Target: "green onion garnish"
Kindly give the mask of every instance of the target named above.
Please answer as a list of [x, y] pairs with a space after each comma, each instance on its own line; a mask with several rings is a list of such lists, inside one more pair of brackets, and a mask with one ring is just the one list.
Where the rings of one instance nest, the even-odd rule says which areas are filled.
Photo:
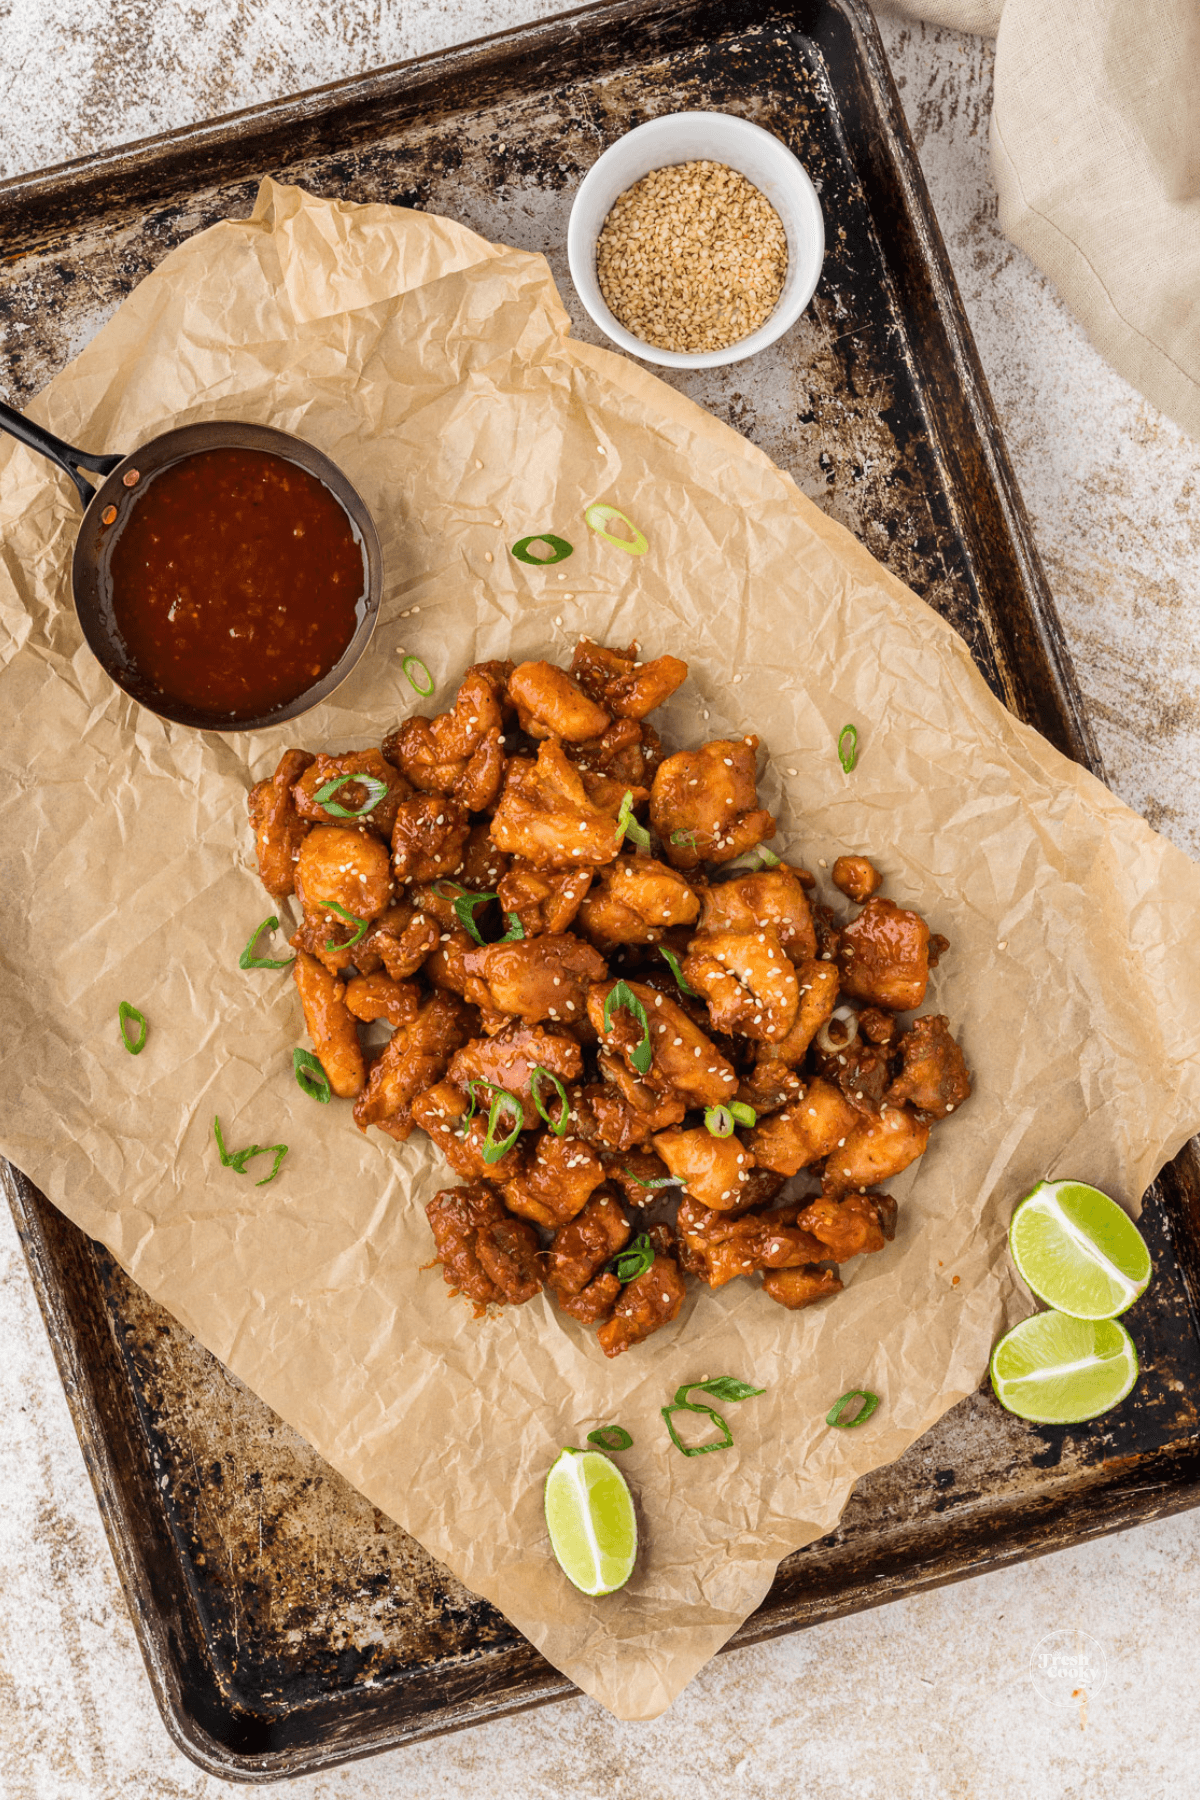
[[651, 847], [651, 838], [649, 833], [634, 816], [632, 790], [626, 790], [622, 798], [616, 822], [616, 845], [619, 849], [626, 835], [642, 850], [649, 851]]
[[609, 1268], [623, 1284], [627, 1284], [646, 1272], [654, 1263], [655, 1253], [647, 1233], [641, 1233], [621, 1252], [610, 1261]]
[[631, 1447], [633, 1443], [632, 1436], [621, 1426], [608, 1426], [598, 1428], [588, 1433], [586, 1441], [608, 1452], [621, 1452]]
[[773, 868], [781, 866], [781, 859], [763, 845], [756, 846], [758, 855], [763, 865], [768, 868]]
[[704, 1119], [705, 1125], [710, 1134], [719, 1139], [726, 1139], [732, 1136], [734, 1129], [734, 1120], [730, 1108], [723, 1105], [710, 1105], [705, 1110]]
[[[403, 661], [401, 666], [403, 672], [417, 693], [423, 697], [427, 697], [433, 693], [435, 684], [431, 675], [425, 664], [418, 657], [408, 656]], [[418, 673], [423, 678], [424, 686], [417, 677]]]
[[[521, 539], [511, 547], [511, 554], [522, 563], [549, 566], [567, 559], [573, 552], [573, 546], [565, 540], [550, 533], [537, 533]], [[548, 545], [552, 553], [548, 556], [536, 556], [531, 553], [531, 546], [537, 543]]]
[[757, 1122], [757, 1114], [756, 1109], [746, 1103], [735, 1101], [730, 1103], [729, 1110], [736, 1124], [746, 1127], [754, 1127]]
[[[727, 1403], [734, 1403], [759, 1394], [765, 1391], [731, 1377], [720, 1377], [686, 1384], [677, 1389], [673, 1404], [661, 1409], [672, 1441], [685, 1456], [694, 1456], [733, 1446], [733, 1436], [726, 1420], [711, 1407], [692, 1402], [687, 1397], [694, 1389]], [[677, 1411], [685, 1411], [707, 1414], [723, 1433], [723, 1437], [700, 1445], [688, 1446], [681, 1441], [672, 1423], [671, 1415]]]
[[649, 1072], [652, 1062], [652, 1049], [648, 1019], [644, 1006], [624, 980], [618, 980], [606, 998], [603, 1011], [603, 1027], [606, 1035], [611, 1028], [611, 1015], [616, 1008], [623, 1008], [629, 1011], [641, 1026], [643, 1034], [642, 1040], [631, 1053], [631, 1063], [637, 1073], [644, 1075]]
[[322, 1065], [315, 1055], [301, 1048], [296, 1048], [293, 1053], [293, 1066], [295, 1078], [302, 1091], [309, 1097], [322, 1103], [328, 1103], [332, 1094], [330, 1082]]
[[[122, 1042], [127, 1051], [134, 1056], [138, 1055], [144, 1047], [147, 1038], [148, 1024], [142, 1012], [123, 1000], [118, 1007], [119, 1028]], [[126, 1026], [131, 1020], [140, 1028], [135, 1040], [131, 1040]]]
[[632, 1170], [624, 1167], [623, 1173], [641, 1187], [649, 1189], [656, 1189], [681, 1184], [683, 1178], [671, 1176], [660, 1178], [644, 1179], [640, 1177]]
[[[330, 780], [317, 790], [314, 797], [316, 802], [334, 817], [353, 819], [365, 817], [388, 795], [387, 783], [378, 778], [362, 772], [356, 772]], [[358, 783], [367, 789], [368, 798], [359, 808], [345, 808], [333, 798], [344, 785], [353, 782]]]
[[246, 1173], [246, 1163], [261, 1155], [274, 1153], [274, 1164], [267, 1176], [256, 1182], [255, 1186], [265, 1185], [274, 1179], [288, 1150], [288, 1146], [281, 1144], [262, 1147], [255, 1144], [235, 1153], [228, 1152], [223, 1139], [218, 1116], [214, 1116], [213, 1127], [222, 1165], [233, 1168], [240, 1174]]
[[[491, 1102], [483, 1146], [484, 1159], [489, 1165], [498, 1163], [517, 1141], [524, 1124], [524, 1109], [520, 1099], [507, 1090], [496, 1088]], [[496, 1128], [501, 1115], [506, 1110], [515, 1114], [516, 1121], [510, 1133], [501, 1140], [496, 1137]]]
[[[565, 1086], [558, 1076], [542, 1065], [534, 1065], [530, 1077], [530, 1090], [535, 1108], [550, 1129], [560, 1138], [565, 1136], [569, 1126], [570, 1104]], [[551, 1115], [538, 1092], [539, 1081], [550, 1082], [561, 1102], [561, 1109], [557, 1122]]]
[[[644, 555], [648, 548], [648, 541], [644, 535], [622, 511], [605, 503], [593, 503], [585, 509], [584, 516], [586, 523], [601, 538], [633, 555]], [[603, 527], [613, 521], [620, 521], [628, 530], [632, 537], [624, 538], [610, 533]]]
[[699, 997], [698, 993], [687, 981], [682, 972], [679, 958], [669, 947], [661, 943], [657, 946], [668, 964], [679, 988], [684, 994], [695, 997]]
[[498, 939], [496, 943], [505, 943], [522, 940], [527, 936], [520, 918], [516, 913], [509, 911], [505, 914], [509, 922], [509, 929], [502, 937]]
[[[829, 1426], [844, 1429], [856, 1427], [872, 1415], [880, 1403], [879, 1396], [866, 1390], [851, 1390], [838, 1399], [827, 1415], [826, 1422]], [[862, 1402], [849, 1418], [844, 1417], [846, 1410], [855, 1402]]]
[[844, 772], [849, 773], [855, 768], [857, 758], [858, 733], [855, 724], [849, 723], [842, 728], [837, 741], [837, 753]]
[[694, 853], [698, 853], [698, 842], [696, 834], [680, 828], [671, 833], [671, 844], [689, 847]]
[[238, 967], [243, 970], [258, 969], [280, 969], [288, 967], [297, 959], [293, 957], [286, 959], [267, 959], [256, 956], [255, 949], [258, 940], [264, 931], [276, 931], [279, 927], [279, 917], [272, 915], [263, 921], [255, 930], [239, 958]]
[[357, 927], [355, 934], [348, 940], [340, 944], [336, 941], [329, 941], [324, 945], [327, 952], [350, 948], [358, 944], [365, 936], [369, 928], [369, 921], [362, 919], [343, 908], [340, 904], [323, 900], [319, 905], [325, 910], [335, 913], [347, 922]]
[[460, 891], [453, 901], [453, 909], [459, 921], [476, 943], [482, 946], [486, 941], [479, 932], [474, 920], [475, 909], [498, 898], [493, 892], [476, 892]]

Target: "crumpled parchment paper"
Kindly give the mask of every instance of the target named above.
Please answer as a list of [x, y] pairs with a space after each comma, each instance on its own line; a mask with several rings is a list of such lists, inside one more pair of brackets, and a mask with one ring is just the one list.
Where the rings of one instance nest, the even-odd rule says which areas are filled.
[[[383, 537], [387, 595], [371, 650], [331, 702], [280, 730], [224, 738], [166, 725], [119, 694], [85, 648], [70, 602], [69, 558], [79, 513], [69, 482], [18, 445], [0, 448], [0, 1003], [0, 1149], [346, 1477], [517, 1624], [552, 1662], [623, 1719], [656, 1716], [764, 1597], [781, 1557], [832, 1528], [857, 1477], [896, 1456], [981, 1380], [996, 1333], [1025, 1307], [1006, 1268], [1005, 1227], [1013, 1203], [1039, 1176], [1077, 1173], [1132, 1204], [1200, 1121], [1200, 871], [994, 700], [957, 636], [748, 442], [627, 360], [573, 342], [545, 262], [413, 210], [331, 203], [266, 181], [251, 219], [217, 225], [173, 251], [30, 410], [70, 442], [125, 451], [172, 424], [234, 416], [295, 431], [333, 455], [368, 501]], [[754, 730], [763, 739], [761, 793], [781, 818], [775, 848], [814, 869], [843, 851], [867, 851], [886, 873], [886, 894], [918, 908], [953, 944], [933, 978], [926, 1010], [946, 1010], [973, 1066], [976, 1094], [893, 1189], [902, 1203], [896, 1243], [844, 1267], [845, 1294], [792, 1316], [743, 1279], [712, 1293], [694, 1284], [678, 1321], [614, 1363], [545, 1297], [477, 1323], [432, 1268], [423, 1204], [449, 1177], [427, 1140], [360, 1135], [347, 1104], [313, 1105], [290, 1072], [302, 1016], [289, 975], [238, 971], [238, 953], [270, 906], [254, 872], [244, 793], [291, 742], [331, 751], [373, 743], [421, 703], [400, 671], [403, 652], [424, 658], [444, 705], [468, 662], [490, 656], [567, 658], [578, 633], [687, 657], [692, 678], [655, 719], [671, 747]], [[615, 1421], [636, 1440], [620, 1461], [637, 1497], [644, 1548], [634, 1577], [619, 1595], [588, 1601], [569, 1586], [548, 1551], [540, 1490], [558, 1448]], [[734, 1374], [767, 1390], [730, 1410], [735, 1449], [691, 1460], [671, 1449], [659, 1411], [683, 1380]], [[218, 1112], [229, 1144], [288, 1142], [281, 1176], [265, 1188], [219, 1163], [211, 1127]], [[649, 537], [649, 554], [634, 558], [587, 530], [582, 509], [596, 499], [621, 507]], [[874, 1418], [851, 1433], [826, 1428], [828, 1406], [855, 1385], [883, 1396]], [[549, 528], [577, 547], [563, 566], [522, 566], [506, 547]], [[149, 1016], [147, 1049], [132, 1059], [117, 1039], [121, 999]], [[844, 775], [834, 745], [847, 720], [861, 731], [858, 768]]]

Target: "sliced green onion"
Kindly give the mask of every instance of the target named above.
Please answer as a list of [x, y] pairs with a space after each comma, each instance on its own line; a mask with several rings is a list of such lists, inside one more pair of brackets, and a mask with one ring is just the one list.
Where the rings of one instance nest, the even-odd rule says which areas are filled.
[[670, 842], [675, 845], [689, 847], [694, 853], [698, 853], [698, 841], [696, 833], [679, 828], [672, 832]]
[[761, 1394], [766, 1391], [732, 1377], [719, 1377], [685, 1384], [676, 1391], [674, 1403], [679, 1406], [689, 1405], [688, 1394], [694, 1390], [707, 1394], [725, 1403], [735, 1403]]
[[837, 741], [837, 753], [844, 772], [849, 773], [854, 769], [857, 759], [858, 733], [855, 724], [849, 723], [842, 728]]
[[[314, 797], [316, 802], [334, 817], [353, 819], [365, 817], [388, 795], [388, 784], [377, 777], [361, 772], [356, 772], [330, 780], [317, 790]], [[360, 784], [367, 789], [368, 798], [359, 808], [345, 808], [333, 798], [343, 786], [352, 782]]]
[[641, 1233], [621, 1252], [611, 1260], [609, 1267], [622, 1284], [627, 1284], [649, 1270], [655, 1259], [655, 1253], [647, 1233]]
[[[731, 1447], [734, 1441], [732, 1433], [725, 1418], [710, 1407], [677, 1402], [670, 1406], [660, 1409], [665, 1420], [671, 1440], [684, 1456], [691, 1457]], [[686, 1445], [680, 1438], [672, 1421], [672, 1414], [682, 1411], [706, 1415], [719, 1427], [723, 1434], [722, 1438], [695, 1445]]]
[[712, 1105], [705, 1108], [704, 1123], [709, 1133], [718, 1139], [727, 1139], [733, 1135], [734, 1127], [734, 1120], [730, 1109], [723, 1105]]
[[[520, 1099], [507, 1090], [496, 1089], [490, 1106], [483, 1148], [484, 1161], [490, 1165], [498, 1163], [517, 1141], [524, 1124], [524, 1109]], [[501, 1115], [506, 1110], [515, 1111], [516, 1121], [511, 1132], [501, 1140], [496, 1137], [496, 1128]]]
[[246, 1173], [246, 1163], [261, 1155], [274, 1153], [274, 1163], [268, 1175], [253, 1185], [257, 1186], [264, 1185], [275, 1179], [289, 1146], [281, 1144], [262, 1147], [255, 1144], [235, 1153], [230, 1153], [225, 1145], [218, 1116], [214, 1116], [213, 1127], [222, 1165], [233, 1168], [240, 1174]]
[[[853, 1428], [861, 1424], [872, 1415], [880, 1403], [880, 1396], [865, 1390], [851, 1390], [836, 1401], [826, 1418], [827, 1425], [842, 1429]], [[855, 1402], [863, 1403], [854, 1409], [852, 1418], [845, 1418], [844, 1413]]]
[[219, 1120], [219, 1116], [214, 1116], [213, 1127], [222, 1166], [235, 1166], [234, 1159], [228, 1152], [224, 1142]]
[[699, 997], [698, 993], [687, 981], [682, 972], [679, 958], [669, 947], [661, 943], [657, 946], [671, 970], [678, 987], [684, 994], [695, 997]]
[[279, 927], [279, 917], [272, 915], [263, 921], [255, 930], [239, 958], [238, 967], [243, 970], [258, 969], [270, 969], [275, 970], [289, 967], [297, 959], [293, 957], [286, 959], [270, 959], [258, 957], [255, 953], [258, 938], [266, 931], [276, 931]]
[[722, 868], [722, 875], [732, 875], [740, 873], [757, 873], [766, 868], [781, 867], [781, 859], [760, 845], [727, 862]]
[[625, 981], [618, 979], [606, 998], [603, 1011], [603, 1027], [606, 1035], [611, 1028], [611, 1015], [615, 1009], [622, 1008], [629, 1011], [642, 1028], [643, 1034], [642, 1040], [631, 1053], [631, 1063], [637, 1073], [644, 1075], [649, 1072], [652, 1062], [652, 1048], [648, 1018], [644, 1006]]
[[431, 891], [440, 897], [453, 900], [467, 891], [460, 886], [450, 884], [444, 879], [440, 879], [432, 884]]
[[[140, 1010], [126, 1002], [121, 1001], [118, 1010], [119, 1027], [122, 1044], [131, 1055], [137, 1056], [145, 1046], [148, 1028], [148, 1022]], [[131, 1040], [126, 1025], [132, 1020], [140, 1029], [136, 1039]]]
[[[565, 540], [550, 533], [537, 533], [522, 538], [511, 547], [511, 554], [522, 563], [544, 566], [549, 566], [565, 560], [573, 553], [573, 546]], [[553, 553], [548, 556], [535, 556], [531, 551], [531, 546], [538, 543], [548, 545]]]
[[502, 937], [498, 939], [496, 943], [507, 943], [525, 939], [526, 933], [520, 918], [515, 912], [509, 911], [505, 914], [509, 922], [509, 929]]
[[763, 845], [756, 846], [758, 856], [767, 868], [773, 868], [781, 866], [781, 859]]
[[746, 1127], [754, 1127], [757, 1122], [757, 1110], [745, 1102], [735, 1101], [730, 1103], [729, 1110], [736, 1124]]
[[[427, 697], [433, 693], [435, 684], [427, 666], [416, 656], [407, 656], [403, 661], [401, 666], [403, 672], [417, 693], [423, 697]], [[417, 678], [417, 672], [422, 677], [425, 685]]]
[[310, 1052], [297, 1047], [293, 1053], [293, 1066], [295, 1078], [302, 1091], [309, 1097], [322, 1103], [328, 1103], [331, 1098], [332, 1090], [328, 1077], [318, 1058]]
[[[570, 1104], [565, 1086], [558, 1076], [542, 1065], [534, 1065], [530, 1077], [530, 1090], [535, 1108], [550, 1129], [560, 1138], [566, 1135], [569, 1126]], [[550, 1082], [561, 1102], [561, 1111], [557, 1122], [550, 1114], [539, 1095], [538, 1088], [539, 1081]]]
[[642, 850], [649, 851], [651, 847], [651, 838], [649, 833], [634, 816], [632, 790], [626, 790], [622, 799], [616, 822], [616, 847], [619, 849], [626, 835]]
[[656, 1189], [674, 1185], [681, 1185], [683, 1178], [671, 1176], [660, 1178], [644, 1179], [640, 1177], [632, 1170], [624, 1167], [623, 1173], [641, 1187], [649, 1189]]
[[[622, 511], [605, 503], [594, 503], [585, 508], [584, 517], [589, 527], [600, 537], [630, 554], [639, 556], [645, 554], [648, 548], [648, 542], [645, 536]], [[617, 520], [627, 528], [632, 537], [624, 538], [610, 533], [603, 526]]]
[[277, 1144], [260, 1149], [256, 1147], [252, 1150], [251, 1155], [274, 1153], [274, 1161], [271, 1169], [266, 1176], [253, 1185], [257, 1186], [266, 1185], [275, 1178], [289, 1147], [285, 1144]]
[[490, 892], [476, 892], [460, 891], [453, 903], [454, 912], [459, 921], [476, 943], [482, 946], [486, 943], [474, 921], [474, 911], [480, 906], [497, 899], [497, 894]]
[[595, 1445], [602, 1450], [615, 1453], [623, 1451], [631, 1447], [633, 1443], [632, 1436], [621, 1426], [608, 1426], [598, 1428], [588, 1433], [586, 1441]]
[[357, 927], [355, 934], [348, 940], [340, 944], [335, 941], [329, 941], [324, 945], [327, 952], [351, 948], [359, 943], [365, 936], [369, 928], [369, 921], [362, 919], [343, 908], [339, 903], [323, 901], [319, 903], [323, 910], [335, 913], [345, 921]]

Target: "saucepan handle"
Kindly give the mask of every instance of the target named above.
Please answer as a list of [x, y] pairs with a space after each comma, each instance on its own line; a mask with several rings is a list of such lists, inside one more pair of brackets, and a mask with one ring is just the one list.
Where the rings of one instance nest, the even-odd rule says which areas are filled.
[[79, 471], [85, 469], [104, 476], [110, 473], [124, 460], [121, 455], [88, 453], [75, 448], [4, 403], [0, 401], [0, 430], [8, 433], [36, 452], [50, 459], [73, 481], [85, 508], [93, 496], [94, 490]]

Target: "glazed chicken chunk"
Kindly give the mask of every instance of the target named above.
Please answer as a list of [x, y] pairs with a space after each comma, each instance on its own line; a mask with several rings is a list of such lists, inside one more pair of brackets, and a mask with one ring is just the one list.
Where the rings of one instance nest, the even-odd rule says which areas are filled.
[[[474, 1080], [507, 1090], [521, 1100], [524, 1110], [524, 1128], [536, 1128], [543, 1122], [533, 1100], [532, 1085], [534, 1068], [545, 1069], [565, 1083], [576, 1080], [582, 1072], [582, 1051], [577, 1041], [559, 1031], [515, 1021], [489, 1038], [476, 1038], [456, 1053], [447, 1069], [451, 1080], [465, 1092], [470, 1092], [469, 1083]], [[556, 1111], [562, 1102], [557, 1100], [552, 1082], [540, 1081], [539, 1094], [543, 1105]]]
[[828, 962], [815, 959], [796, 966], [798, 1005], [793, 1024], [783, 1038], [763, 1043], [756, 1058], [759, 1064], [778, 1064], [794, 1068], [802, 1062], [813, 1040], [833, 1014], [838, 999], [839, 977], [837, 969]]
[[758, 1164], [789, 1177], [845, 1146], [860, 1123], [861, 1115], [836, 1087], [819, 1077], [810, 1082], [801, 1098], [781, 1111], [758, 1123], [747, 1139], [749, 1149]]
[[797, 1017], [799, 989], [796, 973], [773, 927], [765, 926], [755, 931], [705, 930], [692, 939], [683, 966], [684, 977], [707, 1001], [713, 1027], [722, 1032], [739, 1034], [754, 1041], [777, 1042], [786, 1038]]
[[298, 950], [293, 968], [293, 977], [300, 996], [307, 1030], [333, 1093], [342, 1098], [353, 1098], [361, 1092], [365, 1079], [365, 1067], [354, 1018], [346, 1006], [344, 985], [322, 964], [303, 950]]
[[367, 1084], [354, 1109], [355, 1121], [363, 1131], [373, 1124], [400, 1142], [408, 1139], [413, 1126], [412, 1101], [442, 1077], [454, 1052], [468, 1039], [470, 1013], [455, 996], [436, 991], [421, 1003], [415, 1018], [398, 1028], [371, 1069]]
[[477, 1318], [491, 1304], [522, 1305], [541, 1290], [537, 1237], [531, 1227], [511, 1217], [491, 1189], [481, 1183], [442, 1191], [425, 1207], [436, 1245], [436, 1261], [442, 1265], [444, 1279], [454, 1294], [462, 1293], [474, 1302]]
[[437, 921], [428, 913], [403, 902], [386, 909], [376, 920], [372, 929], [353, 953], [355, 965], [363, 975], [376, 973], [380, 965], [392, 980], [399, 982], [415, 974], [438, 942], [439, 932]]
[[606, 1272], [605, 1265], [628, 1244], [633, 1232], [623, 1206], [610, 1194], [601, 1189], [574, 1219], [557, 1230], [546, 1258], [547, 1268], [545, 1282], [560, 1308], [585, 1324], [598, 1323], [610, 1317], [622, 1285], [614, 1273]]
[[736, 1215], [706, 1208], [694, 1200], [685, 1198], [679, 1209], [676, 1226], [682, 1248], [681, 1258], [684, 1271], [698, 1275], [710, 1287], [720, 1286], [734, 1278], [760, 1270], [804, 1267], [832, 1254], [810, 1231], [797, 1226], [798, 1203], [769, 1212], [746, 1212]]
[[918, 1158], [928, 1145], [929, 1124], [906, 1107], [886, 1105], [877, 1117], [857, 1115], [857, 1124], [828, 1156], [825, 1179], [827, 1188], [834, 1193], [850, 1187], [865, 1188], [889, 1180]]
[[302, 843], [295, 867], [296, 893], [306, 914], [319, 916], [332, 927], [339, 918], [331, 909], [336, 905], [360, 920], [374, 920], [384, 911], [393, 896], [387, 849], [378, 838], [356, 829], [342, 826], [312, 826]]
[[870, 900], [855, 920], [841, 930], [838, 957], [843, 991], [851, 997], [894, 1012], [915, 1008], [924, 1001], [929, 969], [929, 929], [917, 913], [896, 906], [891, 900], [876, 897]]
[[882, 876], [866, 856], [842, 855], [835, 860], [831, 872], [831, 878], [835, 886], [850, 899], [862, 905], [870, 899], [882, 883]]
[[[502, 711], [496, 683], [483, 669], [469, 670], [458, 692], [453, 709], [432, 719], [420, 716], [409, 718], [385, 740], [382, 754], [417, 790], [462, 798], [459, 788], [477, 786], [480, 768], [490, 764], [499, 748], [502, 726]], [[479, 802], [467, 801], [476, 811], [489, 804], [499, 784], [500, 766], [491, 796]]]
[[470, 833], [470, 816], [465, 806], [456, 798], [430, 794], [416, 796], [402, 803], [398, 809], [392, 835], [392, 861], [397, 882], [432, 883], [456, 873], [462, 867], [466, 842]]
[[672, 927], [691, 925], [699, 916], [701, 902], [679, 872], [649, 856], [621, 856], [600, 871], [597, 879], [580, 906], [580, 929], [602, 950], [609, 951], [622, 944], [651, 943]]
[[[526, 1151], [521, 1139], [499, 1157], [489, 1161], [487, 1144], [489, 1105], [481, 1107], [448, 1079], [439, 1082], [416, 1096], [411, 1105], [411, 1119], [429, 1135], [456, 1174], [469, 1181], [485, 1181], [503, 1184], [516, 1178], [524, 1166]], [[507, 1109], [497, 1118], [496, 1140], [502, 1143], [518, 1122]]]
[[843, 1284], [835, 1271], [813, 1265], [808, 1267], [771, 1270], [764, 1275], [763, 1290], [769, 1297], [789, 1310], [800, 1310], [842, 1290]]
[[696, 751], [684, 751], [667, 758], [657, 770], [651, 791], [650, 808], [651, 822], [673, 866], [688, 870], [704, 862], [723, 864], [776, 834], [773, 815], [757, 807], [755, 761], [756, 737], [743, 740], [714, 740]]
[[840, 1264], [861, 1253], [878, 1252], [884, 1248], [887, 1235], [884, 1228], [883, 1215], [875, 1197], [855, 1191], [841, 1200], [825, 1195], [807, 1205], [798, 1214], [797, 1225], [819, 1242], [818, 1258], [828, 1258]]
[[636, 642], [624, 651], [612, 650], [583, 638], [575, 649], [570, 672], [585, 693], [616, 718], [640, 721], [672, 694], [687, 679], [688, 665], [673, 656], [665, 655], [647, 663], [638, 662]]
[[801, 871], [785, 864], [777, 868], [739, 876], [708, 885], [703, 890], [702, 932], [736, 931], [751, 932], [772, 927], [792, 963], [800, 965], [816, 956], [816, 933]]
[[651, 1051], [650, 1069], [643, 1073], [633, 1063], [633, 1054], [643, 1045], [646, 1033], [634, 1014], [624, 1007], [613, 1005], [607, 1027], [604, 1020], [605, 1004], [615, 982], [597, 982], [588, 990], [588, 1018], [606, 1049], [619, 1055], [633, 1076], [641, 1078], [654, 1092], [684, 1100], [688, 1105], [705, 1106], [729, 1100], [736, 1092], [737, 1078], [733, 1068], [680, 1005], [636, 980], [626, 984], [645, 1010]]
[[906, 1101], [935, 1118], [951, 1113], [971, 1094], [971, 1082], [961, 1050], [949, 1031], [949, 1022], [945, 1015], [932, 1015], [915, 1020], [899, 1040], [897, 1048], [901, 1061], [900, 1069], [887, 1091], [887, 1100], [897, 1104]]
[[681, 1179], [685, 1193], [708, 1209], [731, 1211], [747, 1204], [746, 1193], [754, 1161], [736, 1134], [724, 1139], [715, 1137], [703, 1127], [692, 1129], [673, 1128], [658, 1133], [654, 1139], [654, 1148], [672, 1175]]
[[309, 822], [296, 809], [293, 786], [315, 759], [307, 751], [292, 749], [285, 751], [272, 778], [255, 784], [246, 798], [254, 836], [260, 878], [272, 898], [283, 898], [293, 892], [295, 863], [303, 840], [310, 828]]
[[670, 1255], [656, 1254], [650, 1268], [625, 1285], [615, 1305], [612, 1317], [601, 1327], [598, 1336], [603, 1353], [611, 1358], [642, 1342], [677, 1316], [685, 1297], [685, 1285], [677, 1262]]
[[532, 1023], [547, 1019], [567, 1021], [585, 1017], [589, 987], [606, 973], [603, 958], [591, 946], [569, 934], [549, 934], [532, 939], [471, 949], [464, 958], [466, 970], [482, 982], [492, 1007]]
[[520, 1173], [504, 1183], [503, 1194], [510, 1211], [548, 1228], [553, 1228], [575, 1216], [586, 1204], [605, 1179], [605, 1170], [597, 1153], [580, 1138], [571, 1136], [559, 1138], [552, 1131], [544, 1131], [535, 1140], [532, 1154], [526, 1161]]
[[540, 746], [536, 763], [521, 757], [511, 758], [491, 830], [493, 841], [502, 851], [520, 857], [537, 868], [552, 870], [594, 867], [611, 861], [618, 854], [616, 820], [620, 800], [609, 810], [593, 802], [581, 775], [558, 744], [550, 740]]
[[399, 804], [411, 795], [412, 789], [402, 775], [386, 760], [377, 748], [334, 755], [318, 755], [293, 785], [292, 793], [297, 813], [315, 823], [334, 824], [341, 822], [343, 814], [334, 812], [317, 801], [316, 795], [332, 782], [345, 781], [329, 797], [329, 805], [356, 813], [371, 802], [372, 790], [362, 783], [343, 778], [359, 773], [383, 784], [386, 792], [353, 822], [385, 838], [390, 837]]
[[555, 739], [569, 743], [579, 743], [598, 737], [611, 723], [610, 714], [594, 702], [566, 672], [547, 662], [536, 661], [520, 664], [509, 679], [508, 691], [517, 708], [520, 725], [527, 735], [536, 739]]
[[567, 931], [574, 921], [594, 876], [593, 868], [575, 868], [557, 872], [538, 869], [518, 859], [512, 859], [510, 866], [499, 882], [497, 892], [500, 905], [506, 916], [516, 916], [527, 939], [544, 933], [557, 934]]

